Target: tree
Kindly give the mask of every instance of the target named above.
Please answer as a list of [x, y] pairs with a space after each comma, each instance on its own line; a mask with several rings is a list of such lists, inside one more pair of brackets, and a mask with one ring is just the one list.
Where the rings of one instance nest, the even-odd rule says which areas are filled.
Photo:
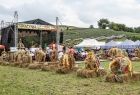
[[135, 32], [135, 30], [131, 27], [127, 27], [126, 26], [125, 31], [130, 32]]
[[101, 19], [98, 21], [98, 27], [102, 29], [106, 29], [106, 28], [109, 24], [109, 20], [107, 19], [103, 19], [105, 18]]
[[91, 29], [95, 27], [92, 25], [90, 25], [89, 28], [91, 28]]
[[121, 31], [125, 31], [126, 26], [123, 24], [117, 24], [118, 26], [118, 30]]
[[140, 27], [137, 27], [134, 29], [136, 33], [140, 33]]
[[117, 31], [125, 31], [126, 30], [126, 26], [123, 24], [121, 24], [112, 22], [109, 24], [109, 28], [114, 30]]

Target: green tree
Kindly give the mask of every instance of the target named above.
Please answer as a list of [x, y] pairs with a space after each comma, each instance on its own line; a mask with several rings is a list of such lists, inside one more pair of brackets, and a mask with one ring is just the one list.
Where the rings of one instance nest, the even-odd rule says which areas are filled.
[[118, 30], [117, 24], [113, 22], [112, 21], [109, 25], [109, 28], [114, 30]]
[[101, 19], [98, 21], [98, 27], [101, 29], [106, 29], [106, 28], [109, 24], [109, 20], [107, 19], [103, 19], [105, 18]]
[[117, 31], [125, 31], [126, 30], [126, 26], [123, 24], [121, 24], [112, 22], [109, 24], [109, 28], [114, 30]]
[[140, 26], [135, 28], [134, 29], [136, 33], [140, 33]]
[[95, 27], [92, 25], [90, 25], [89, 28], [91, 28], [91, 29]]
[[125, 31], [130, 32], [135, 32], [135, 30], [131, 27], [127, 27], [126, 26]]
[[125, 31], [126, 26], [123, 24], [117, 24], [118, 26], [118, 30], [121, 31]]

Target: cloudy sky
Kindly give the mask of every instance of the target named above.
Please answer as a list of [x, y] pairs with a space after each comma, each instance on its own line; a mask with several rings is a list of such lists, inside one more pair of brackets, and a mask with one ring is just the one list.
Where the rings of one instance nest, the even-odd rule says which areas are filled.
[[129, 26], [135, 27], [140, 26], [140, 0], [0, 0], [0, 20], [11, 21], [13, 18], [13, 14], [15, 10], [17, 10], [19, 15], [19, 21], [24, 21], [33, 19], [38, 18], [40, 18], [51, 23], [54, 23], [55, 21], [55, 17], [59, 17], [60, 20], [62, 24], [69, 25], [85, 27], [89, 27], [89, 25], [93, 24], [96, 28], [97, 24], [97, 21], [101, 18], [107, 18], [111, 21], [113, 21], [119, 23], [123, 23]]

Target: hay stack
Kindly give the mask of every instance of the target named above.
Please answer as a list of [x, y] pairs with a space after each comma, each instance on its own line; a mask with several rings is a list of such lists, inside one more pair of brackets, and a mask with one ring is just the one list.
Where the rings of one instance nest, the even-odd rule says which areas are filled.
[[7, 66], [11, 63], [4, 61], [0, 64], [3, 66]]
[[107, 81], [105, 82], [116, 82], [121, 83], [131, 81], [139, 81], [140, 79], [140, 72], [134, 72], [132, 76], [131, 76], [127, 74], [123, 74], [116, 76], [113, 75], [115, 74], [111, 74], [107, 75], [105, 80]]
[[1, 62], [0, 60], [0, 65], [3, 64], [2, 60]]
[[57, 67], [58, 69], [58, 64], [49, 64], [51, 63], [47, 64], [49, 63], [44, 63], [41, 68], [42, 71], [56, 71]]
[[49, 64], [47, 62], [43, 64], [41, 68], [42, 71], [48, 71], [48, 66]]
[[112, 82], [112, 83], [116, 82], [114, 74], [108, 74], [105, 79], [106, 82]]
[[73, 68], [72, 69], [75, 73], [79, 68], [78, 64], [75, 64]]
[[0, 61], [0, 65], [3, 65], [4, 63], [4, 61]]
[[95, 70], [82, 69], [79, 69], [77, 72], [77, 76], [81, 77], [90, 78], [97, 77], [97, 74]]
[[128, 74], [123, 74], [119, 75], [109, 74], [108, 76], [107, 74], [105, 81], [108, 82], [116, 83], [114, 82], [119, 83], [128, 82], [130, 80], [130, 76], [129, 78]]
[[140, 79], [140, 72], [134, 72], [131, 78], [131, 80], [135, 81], [139, 81]]
[[14, 62], [10, 64], [11, 66], [16, 67], [20, 65], [20, 63], [18, 62]]
[[30, 64], [29, 64], [28, 68], [31, 69], [41, 69], [42, 64], [34, 63]]
[[65, 74], [69, 73], [70, 71], [71, 73], [71, 70], [67, 68], [63, 67], [59, 67], [56, 71], [56, 73]]
[[24, 68], [28, 67], [29, 63], [23, 63], [19, 64], [19, 66], [20, 68]]
[[99, 69], [97, 73], [98, 76], [103, 76], [107, 75], [107, 71], [104, 69]]
[[123, 82], [126, 82], [130, 81], [130, 78], [128, 74], [123, 74], [119, 76], [121, 77]]

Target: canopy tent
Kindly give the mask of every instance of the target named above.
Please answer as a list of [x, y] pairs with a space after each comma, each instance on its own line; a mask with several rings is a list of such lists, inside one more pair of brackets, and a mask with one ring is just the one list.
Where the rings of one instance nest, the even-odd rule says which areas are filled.
[[4, 45], [0, 45], [0, 49], [4, 49], [6, 47]]
[[118, 47], [124, 49], [131, 49], [135, 48], [135, 42], [134, 42], [131, 40], [125, 40], [125, 41], [121, 43]]
[[105, 44], [105, 42], [98, 42], [97, 40], [93, 39], [84, 39], [82, 42], [77, 45], [74, 46], [77, 47], [84, 47], [97, 48], [101, 48], [99, 47]]
[[102, 48], [107, 49], [114, 47], [116, 47], [123, 42], [113, 41], [114, 40], [111, 41], [107, 43], [103, 46], [102, 47]]
[[135, 43], [135, 45], [137, 48], [140, 47], [140, 41], [138, 39]]

